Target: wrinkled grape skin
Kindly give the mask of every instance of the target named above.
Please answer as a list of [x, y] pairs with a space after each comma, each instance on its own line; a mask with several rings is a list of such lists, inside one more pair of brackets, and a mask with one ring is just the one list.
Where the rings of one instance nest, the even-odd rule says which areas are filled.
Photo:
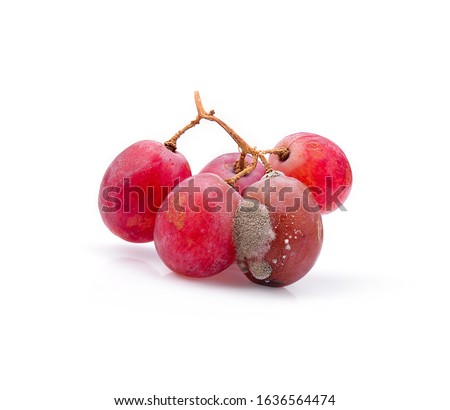
[[[239, 194], [218, 176], [210, 173], [204, 173], [196, 175], [181, 182], [166, 198], [157, 215], [155, 229], [155, 247], [161, 259], [172, 271], [186, 276], [198, 278], [212, 276], [224, 270], [235, 261], [235, 251], [232, 238], [232, 223], [236, 207], [242, 198]], [[222, 192], [223, 200], [209, 203], [211, 209], [221, 206], [222, 210], [218, 212], [208, 211], [204, 196], [205, 189], [209, 187]], [[194, 186], [200, 188], [200, 192], [185, 192], [191, 180], [194, 181]], [[190, 199], [195, 207], [199, 207], [198, 212], [189, 205]], [[209, 198], [217, 198], [216, 193], [209, 194]]]
[[349, 195], [352, 184], [352, 173], [350, 165], [347, 158], [342, 150], [333, 142], [319, 135], [310, 133], [302, 132], [290, 135], [278, 142], [274, 149], [284, 148], [288, 148], [290, 152], [288, 158], [282, 162], [276, 154], [271, 154], [269, 158], [269, 162], [274, 169], [283, 172], [285, 175], [293, 177], [304, 183], [306, 186], [318, 188], [321, 192], [315, 192], [313, 193], [316, 200], [321, 207], [321, 214], [330, 213], [338, 208], [337, 204], [330, 201], [331, 195], [328, 195], [328, 204], [326, 204], [327, 199], [326, 192], [326, 181], [325, 177], [330, 176], [332, 181], [330, 193], [336, 192], [341, 186], [345, 187], [338, 196], [339, 201], [343, 204]]
[[[215, 174], [226, 180], [235, 176], [234, 168], [235, 162], [240, 158], [240, 153], [226, 153], [214, 159], [207, 164], [205, 166], [200, 172], [201, 173], [207, 172]], [[256, 168], [250, 173], [238, 180], [235, 185], [236, 190], [240, 193], [248, 186], [259, 180], [265, 174], [265, 167], [258, 161]], [[253, 160], [251, 155], [246, 155], [246, 162], [250, 165]]]
[[[295, 198], [302, 198], [307, 187], [296, 179], [284, 176], [278, 176], [269, 179], [271, 190], [270, 194], [263, 192], [264, 180], [259, 181], [250, 186], [244, 193], [244, 198], [252, 198], [267, 206], [273, 207], [269, 212], [272, 227], [275, 237], [270, 243], [270, 247], [263, 257], [263, 263], [270, 265], [271, 271], [270, 277], [263, 280], [257, 279], [252, 275], [249, 260], [247, 259], [238, 260], [239, 265], [245, 274], [252, 282], [267, 286], [278, 287], [290, 285], [303, 277], [312, 267], [320, 254], [323, 238], [323, 230], [321, 216], [314, 198], [307, 191], [309, 207], [316, 210], [312, 211], [303, 203], [294, 211], [289, 210], [295, 203]], [[285, 189], [284, 194], [280, 196], [280, 189]], [[286, 187], [291, 189], [291, 192], [286, 192]]]
[[[104, 223], [114, 234], [127, 241], [137, 243], [149, 242], [153, 240], [153, 234], [157, 210], [168, 193], [176, 183], [191, 176], [190, 167], [185, 157], [180, 152], [172, 152], [159, 142], [151, 140], [143, 140], [135, 143], [128, 147], [114, 159], [106, 171], [100, 186], [98, 205]], [[130, 187], [138, 187], [142, 190], [145, 200], [143, 201], [144, 209], [139, 209], [138, 193], [129, 194], [129, 212], [125, 212], [123, 197], [124, 184], [125, 178], [129, 178]], [[105, 195], [104, 190], [109, 187], [120, 190], [120, 193], [111, 193], [110, 196], [120, 199], [120, 206], [116, 212], [106, 212], [104, 207], [110, 208], [113, 204]]]

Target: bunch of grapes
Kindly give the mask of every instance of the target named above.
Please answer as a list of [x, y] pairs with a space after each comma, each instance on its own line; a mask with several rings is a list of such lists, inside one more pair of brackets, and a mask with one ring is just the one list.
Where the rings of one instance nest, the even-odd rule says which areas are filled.
[[[276, 287], [290, 285], [304, 276], [313, 266], [319, 255], [323, 240], [322, 215], [342, 207], [351, 190], [352, 172], [345, 154], [335, 143], [319, 135], [301, 132], [290, 135], [281, 140], [273, 149], [261, 150], [252, 147], [212, 111], [205, 111], [197, 91], [195, 97], [197, 117], [163, 144], [152, 140], [140, 141], [127, 148], [115, 158], [106, 171], [101, 183], [98, 204], [103, 221], [114, 234], [127, 241], [138, 243], [154, 241], [158, 254], [167, 267], [179, 274], [197, 278], [208, 277], [217, 274], [236, 262], [248, 279], [257, 284]], [[224, 154], [208, 163], [199, 174], [192, 176], [188, 161], [177, 149], [177, 140], [189, 129], [199, 124], [202, 119], [217, 122], [238, 144], [237, 152]]]

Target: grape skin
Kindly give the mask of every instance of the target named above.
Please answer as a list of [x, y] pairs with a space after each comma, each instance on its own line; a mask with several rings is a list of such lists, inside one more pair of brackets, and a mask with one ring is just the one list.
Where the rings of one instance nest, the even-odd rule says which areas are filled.
[[[145, 140], [134, 143], [118, 155], [112, 162], [105, 173], [100, 186], [98, 201], [98, 205], [103, 221], [112, 233], [127, 241], [137, 243], [149, 242], [153, 240], [153, 234], [157, 210], [168, 193], [176, 183], [191, 176], [191, 172], [189, 164], [185, 157], [179, 152], [172, 152], [159, 142], [151, 140]], [[129, 186], [142, 190], [140, 205], [137, 192], [127, 195], [129, 199], [129, 209], [125, 208], [124, 194], [125, 180], [129, 179]], [[114, 189], [109, 195], [121, 203], [117, 210], [108, 212], [106, 209], [114, 205], [105, 194], [105, 189]]]
[[[331, 201], [331, 194], [340, 189], [342, 191], [338, 196], [339, 201], [343, 204], [349, 195], [351, 190], [352, 182], [352, 171], [348, 160], [343, 151], [333, 142], [326, 138], [316, 134], [301, 132], [284, 137], [273, 149], [285, 148], [289, 148], [289, 156], [286, 160], [282, 161], [276, 153], [269, 156], [269, 162], [274, 169], [282, 172], [286, 175], [296, 178], [307, 186], [313, 188], [313, 194], [321, 209], [322, 214], [330, 213], [338, 208], [337, 204]], [[327, 195], [326, 177], [329, 177], [330, 184]]]
[[[235, 251], [232, 236], [232, 222], [237, 205], [242, 199], [240, 195], [217, 175], [210, 173], [204, 173], [196, 175], [181, 182], [167, 197], [157, 215], [155, 229], [155, 247], [161, 259], [172, 271], [186, 276], [199, 278], [212, 276], [224, 270], [235, 261]], [[206, 192], [209, 192], [209, 198], [218, 198], [216, 202], [205, 202]], [[199, 192], [187, 191], [190, 185], [198, 188]], [[221, 201], [218, 195], [223, 196]]]

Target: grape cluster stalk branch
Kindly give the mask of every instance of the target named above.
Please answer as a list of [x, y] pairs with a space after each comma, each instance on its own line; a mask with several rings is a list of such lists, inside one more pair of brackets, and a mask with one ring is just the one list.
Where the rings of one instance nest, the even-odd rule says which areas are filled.
[[[203, 119], [217, 123], [220, 127], [224, 129], [237, 144], [241, 153], [240, 157], [236, 162], [234, 168], [236, 175], [225, 181], [232, 186], [242, 177], [253, 171], [256, 167], [259, 159], [265, 167], [267, 174], [273, 170], [265, 156], [266, 154], [271, 153], [278, 154], [281, 160], [286, 159], [289, 154], [289, 150], [284, 148], [273, 150], [259, 150], [255, 147], [252, 147], [227, 124], [215, 115], [215, 110], [207, 112], [202, 103], [199, 92], [195, 90], [194, 95], [195, 103], [197, 110], [197, 117], [176, 133], [174, 136], [163, 144], [174, 153], [177, 148], [177, 141], [186, 131], [195, 126]], [[246, 164], [245, 159], [248, 153], [253, 157], [252, 164]]]

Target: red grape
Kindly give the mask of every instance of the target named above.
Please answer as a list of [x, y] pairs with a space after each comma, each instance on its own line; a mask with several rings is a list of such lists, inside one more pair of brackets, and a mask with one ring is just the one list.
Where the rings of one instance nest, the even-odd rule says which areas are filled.
[[320, 252], [323, 239], [323, 231], [321, 217], [317, 204], [312, 195], [304, 184], [293, 178], [284, 176], [275, 171], [247, 188], [244, 193], [244, 200], [239, 204], [233, 224], [238, 264], [249, 279], [258, 284], [276, 287], [284, 286], [294, 283], [305, 275], [313, 266]]
[[338, 208], [347, 198], [350, 192], [352, 183], [352, 171], [347, 158], [342, 150], [334, 143], [326, 138], [315, 134], [301, 132], [284, 137], [274, 148], [287, 148], [289, 152], [287, 158], [281, 158], [276, 154], [270, 154], [269, 161], [273, 168], [282, 172], [286, 175], [296, 178], [311, 189], [317, 202], [321, 208], [323, 214], [331, 212]]
[[[234, 177], [236, 174], [234, 170], [234, 166], [236, 162], [240, 157], [240, 153], [227, 153], [216, 158], [209, 162], [199, 173], [211, 172], [221, 177], [225, 180]], [[242, 192], [246, 187], [259, 180], [265, 173], [265, 167], [258, 161], [256, 168], [250, 173], [240, 178], [235, 185], [237, 191]], [[246, 160], [247, 166], [251, 164], [253, 159], [251, 155], [246, 155]]]
[[115, 158], [108, 168], [102, 180], [99, 193], [98, 204], [102, 218], [107, 227], [116, 235], [125, 240], [132, 242], [148, 242], [153, 240], [153, 233], [157, 211], [164, 199], [173, 187], [180, 181], [191, 176], [191, 170], [185, 157], [178, 152], [173, 152], [160, 143], [152, 140], [144, 140], [133, 144], [127, 148]]
[[207, 277], [221, 272], [233, 263], [235, 259], [235, 252], [232, 235], [232, 224], [235, 211], [238, 204], [242, 199], [240, 195], [217, 175], [210, 173], [205, 173], [196, 175], [181, 182], [166, 198], [157, 215], [155, 229], [155, 247], [162, 261], [174, 272], [192, 277]]

